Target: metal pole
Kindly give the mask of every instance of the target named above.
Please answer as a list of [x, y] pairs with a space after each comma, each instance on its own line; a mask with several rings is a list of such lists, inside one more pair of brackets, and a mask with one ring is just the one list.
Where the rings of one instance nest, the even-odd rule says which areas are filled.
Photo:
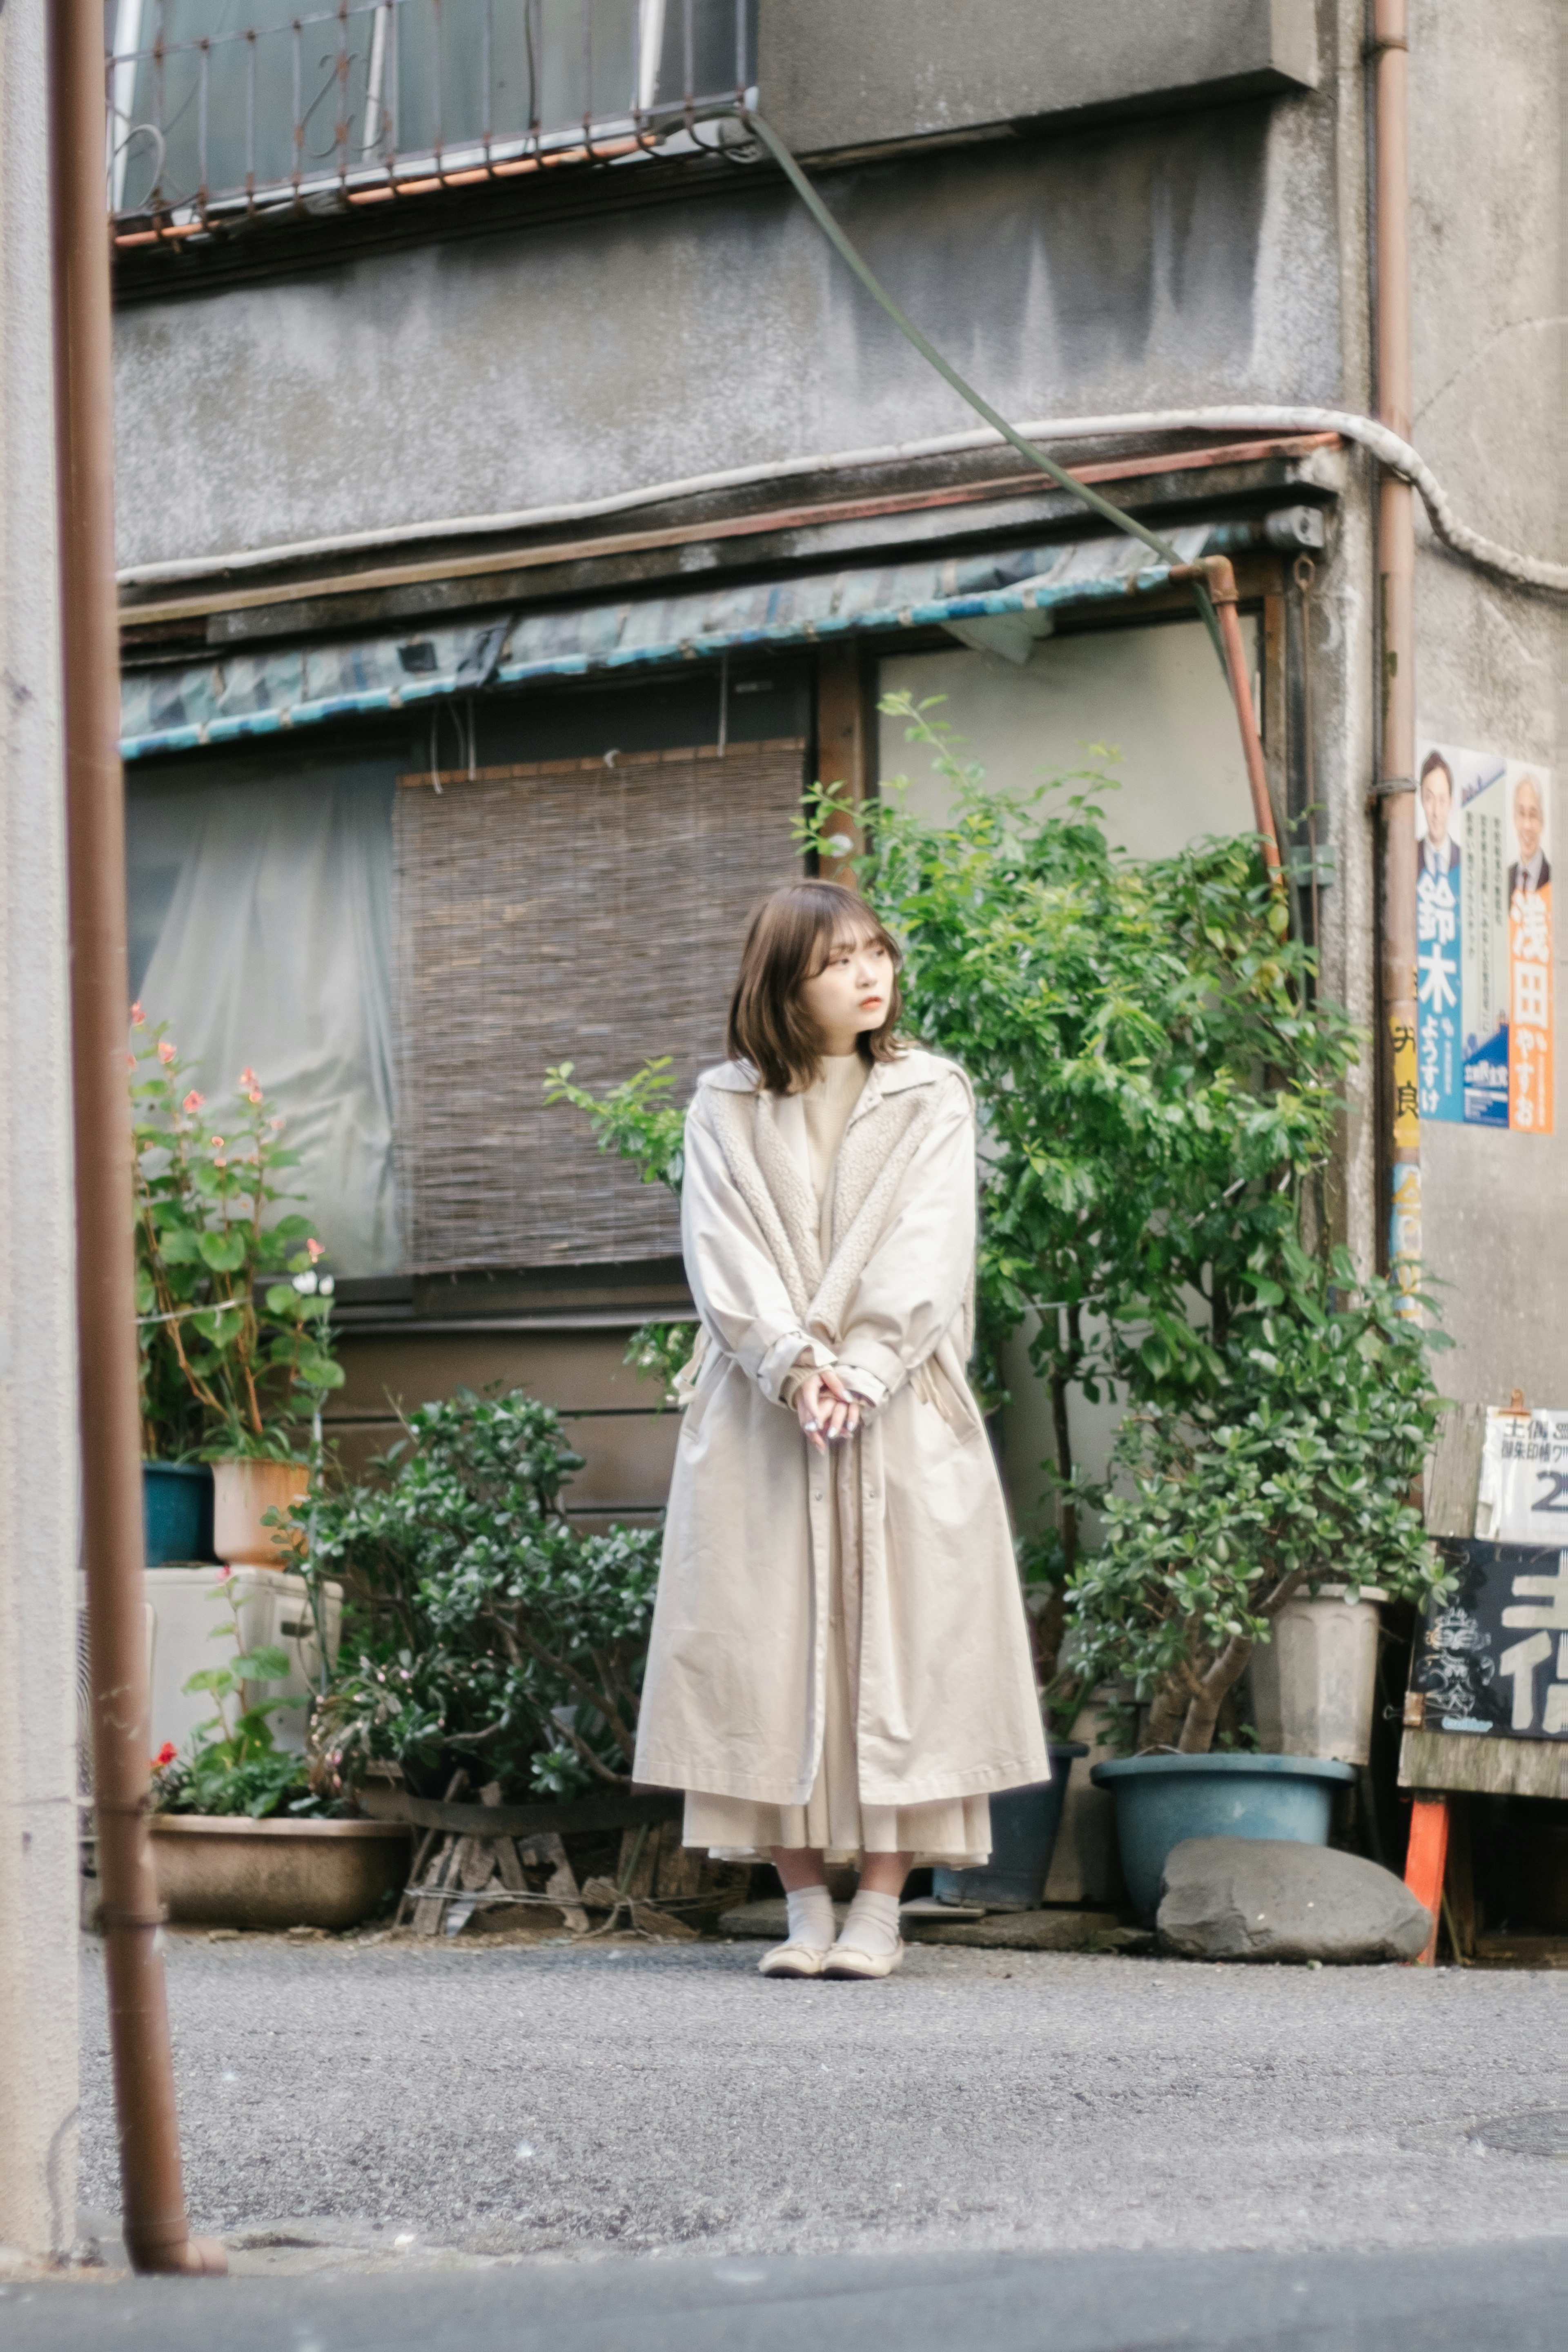
[[99, 1853], [126, 2244], [138, 2270], [194, 2273], [226, 2267], [216, 2243], [191, 2238], [184, 2212], [157, 1903], [147, 1842], [149, 1713], [131, 1203], [131, 1136], [126, 1086], [126, 931], [113, 529], [110, 252], [103, 167], [105, 131], [101, 0], [53, 0], [51, 10], [51, 147], [68, 887], [72, 972], [72, 1030], [84, 1555], [87, 1573]]
[[[1405, 1286], [1414, 1290], [1422, 1250], [1422, 1210], [1416, 1038], [1417, 1000], [1415, 916], [1415, 738], [1414, 494], [1411, 485], [1384, 469], [1380, 481], [1378, 520], [1379, 617], [1381, 635], [1381, 742], [1375, 796], [1380, 850], [1379, 971], [1382, 1022], [1380, 1068], [1381, 1144], [1389, 1183], [1386, 1264]], [[1376, 333], [1377, 393], [1379, 419], [1407, 439], [1412, 421], [1412, 332], [1408, 139], [1408, 23], [1406, 0], [1374, 0]]]
[[1270, 888], [1277, 901], [1285, 901], [1285, 881], [1263, 753], [1238, 615], [1238, 592], [1230, 558], [1215, 554], [1172, 570], [1172, 579], [1204, 578], [1217, 615], [1227, 680], [1236, 709], [1257, 833], [1260, 838]]

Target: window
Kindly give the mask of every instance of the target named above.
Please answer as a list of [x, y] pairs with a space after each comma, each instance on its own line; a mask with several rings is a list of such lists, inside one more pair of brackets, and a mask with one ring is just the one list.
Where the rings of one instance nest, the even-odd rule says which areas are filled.
[[662, 1188], [642, 1185], [630, 1166], [597, 1150], [581, 1117], [543, 1104], [544, 1070], [570, 1058], [580, 1080], [597, 1088], [627, 1076], [647, 1057], [672, 1056], [670, 1103], [685, 1103], [697, 1071], [724, 1057], [724, 1017], [746, 914], [762, 890], [801, 871], [791, 826], [801, 807], [805, 742], [792, 739], [541, 761], [443, 778], [439, 793], [425, 772], [401, 778], [395, 816], [401, 1051], [399, 1160], [415, 1272], [621, 1263], [668, 1255], [679, 1249], [678, 1213]]
[[398, 1271], [404, 1255], [394, 1180], [390, 888], [395, 761], [389, 758], [304, 759], [289, 751], [181, 761], [130, 772], [127, 782], [130, 988], [153, 1024], [164, 1023], [218, 1127], [242, 1069], [253, 1066], [301, 1160], [284, 1180], [304, 1200], [336, 1272], [365, 1276]]
[[557, 161], [626, 158], [727, 108], [754, 81], [755, 0], [349, 0], [297, 13], [284, 0], [107, 0], [110, 211], [119, 216], [156, 217], [161, 227], [198, 227], [212, 216], [310, 203], [373, 203], [400, 194], [532, 172]]

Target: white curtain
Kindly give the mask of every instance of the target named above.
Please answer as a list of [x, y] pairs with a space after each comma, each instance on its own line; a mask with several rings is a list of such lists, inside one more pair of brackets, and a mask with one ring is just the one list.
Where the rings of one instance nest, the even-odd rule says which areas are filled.
[[163, 1021], [210, 1105], [216, 1131], [247, 1065], [287, 1124], [283, 1138], [302, 1158], [280, 1181], [302, 1197], [334, 1270], [355, 1276], [394, 1272], [404, 1263], [393, 1163], [393, 1049], [390, 979], [391, 818], [395, 763], [381, 760], [304, 761], [274, 753], [234, 761], [184, 761], [145, 776], [128, 772], [131, 986], [151, 1022]]

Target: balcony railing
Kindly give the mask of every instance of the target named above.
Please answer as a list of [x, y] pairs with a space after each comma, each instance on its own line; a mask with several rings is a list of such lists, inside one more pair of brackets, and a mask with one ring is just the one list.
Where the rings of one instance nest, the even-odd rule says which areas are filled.
[[248, 213], [330, 209], [507, 179], [575, 162], [618, 163], [668, 143], [704, 144], [696, 126], [730, 112], [755, 82], [755, 0], [348, 0], [315, 13], [289, 13], [286, 0], [106, 0], [110, 209], [124, 244], [186, 235]]

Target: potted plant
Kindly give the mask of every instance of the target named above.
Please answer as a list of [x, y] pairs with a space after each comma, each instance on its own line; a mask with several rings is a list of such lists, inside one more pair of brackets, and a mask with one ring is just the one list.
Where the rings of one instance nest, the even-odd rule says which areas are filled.
[[239, 1579], [223, 1568], [212, 1597], [226, 1605], [228, 1620], [213, 1630], [234, 1645], [227, 1664], [193, 1673], [184, 1687], [210, 1698], [216, 1713], [197, 1725], [184, 1751], [166, 1741], [153, 1763], [153, 1859], [160, 1899], [174, 1923], [274, 1929], [301, 1925], [341, 1929], [365, 1918], [404, 1879], [407, 1834], [395, 1825], [348, 1819], [309, 1786], [305, 1759], [276, 1743], [272, 1719], [290, 1703], [284, 1696], [260, 1695], [262, 1687], [287, 1680], [290, 1661], [281, 1646], [245, 1646]]
[[408, 1415], [405, 1436], [363, 1484], [340, 1489], [323, 1479], [294, 1516], [312, 1521], [311, 1573], [333, 1576], [345, 1589], [344, 1632], [330, 1685], [312, 1716], [312, 1781], [323, 1792], [358, 1792], [377, 1815], [412, 1817], [426, 1828], [414, 1871], [422, 1891], [410, 1914], [416, 1933], [455, 1932], [476, 1912], [527, 1920], [530, 1903], [552, 1906], [573, 1929], [587, 1927], [586, 1908], [624, 1910], [655, 1933], [686, 1933], [736, 1896], [735, 1874], [680, 1848], [678, 1801], [633, 1790], [630, 1778], [660, 1543], [654, 1527], [582, 1534], [562, 1506], [562, 1494], [583, 1459], [568, 1446], [557, 1412], [521, 1393], [460, 1391]]
[[273, 1213], [284, 1194], [275, 1179], [297, 1161], [251, 1068], [240, 1073], [237, 1098], [218, 1134], [163, 1024], [150, 1028], [138, 1004], [132, 1008], [131, 1092], [133, 1102], [138, 1313], [143, 1451], [157, 1486], [201, 1463], [211, 1465], [215, 1482], [212, 1541], [222, 1559], [275, 1569], [287, 1567], [293, 1538], [267, 1515], [288, 1506], [306, 1490], [311, 1415], [343, 1376], [332, 1355], [330, 1322], [333, 1281], [317, 1268], [324, 1251], [303, 1213]]
[[414, 1790], [438, 1790], [456, 1769], [480, 1765], [505, 1798], [572, 1797], [594, 1788], [629, 1789], [642, 1665], [651, 1617], [660, 1539], [656, 1528], [581, 1534], [562, 1507], [561, 1494], [583, 1459], [567, 1446], [558, 1412], [523, 1394], [458, 1391], [451, 1399], [420, 1407], [369, 1482], [339, 1490], [323, 1481], [295, 1517], [312, 1517], [311, 1575], [339, 1580], [345, 1591], [345, 1627], [330, 1687], [317, 1712], [312, 1739], [332, 1786], [353, 1788], [374, 1762], [395, 1762]]
[[1123, 1742], [1138, 1752], [1094, 1767], [1093, 1779], [1114, 1790], [1124, 1874], [1136, 1909], [1152, 1917], [1168, 1851], [1186, 1837], [1238, 1834], [1326, 1842], [1334, 1784], [1354, 1778], [1351, 1764], [1332, 1759], [1215, 1748], [1216, 1730], [1253, 1654], [1296, 1596], [1337, 1585], [1356, 1595], [1373, 1585], [1419, 1606], [1443, 1585], [1443, 1571], [1414, 1500], [1438, 1417], [1427, 1352], [1439, 1339], [1411, 1310], [1417, 1303], [1394, 1281], [1360, 1276], [1342, 1248], [1323, 1264], [1287, 1234], [1235, 1307], [1206, 1393], [1142, 1404], [1119, 1431], [1103, 1547], [1081, 1563], [1068, 1587], [1075, 1664], [1088, 1681], [1121, 1675], [1135, 1696], [1121, 1712]]

